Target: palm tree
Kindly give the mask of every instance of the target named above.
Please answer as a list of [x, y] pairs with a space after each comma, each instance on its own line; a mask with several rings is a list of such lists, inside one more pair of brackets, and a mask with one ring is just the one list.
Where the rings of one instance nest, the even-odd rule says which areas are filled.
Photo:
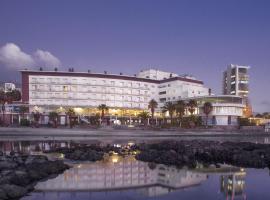
[[152, 124], [154, 120], [154, 116], [155, 110], [156, 109], [158, 105], [157, 101], [156, 101], [153, 99], [149, 102], [148, 107], [151, 111], [151, 115], [152, 121], [151, 125]]
[[69, 118], [70, 128], [73, 128], [74, 124], [74, 123], [76, 116], [75, 112], [73, 108], [69, 108], [66, 113], [66, 114]]
[[22, 119], [24, 119], [25, 115], [25, 113], [29, 112], [29, 110], [27, 106], [23, 106], [23, 105], [19, 107], [19, 112], [22, 116]]
[[52, 111], [54, 112], [50, 112], [49, 114], [49, 118], [52, 122], [53, 120], [53, 127], [56, 128], [57, 128], [58, 114], [59, 113]]
[[180, 100], [176, 103], [175, 107], [176, 113], [178, 117], [179, 121], [180, 127], [182, 126], [182, 121], [183, 117], [185, 114], [186, 105], [184, 101]]
[[138, 115], [142, 120], [145, 126], [146, 124], [147, 126], [147, 122], [146, 122], [149, 117], [150, 117], [148, 112], [144, 111], [138, 114]]
[[105, 111], [108, 111], [109, 109], [108, 105], [107, 107], [106, 104], [102, 104], [98, 106], [98, 110], [102, 111], [101, 112], [101, 117], [102, 121], [103, 121], [105, 113]]
[[32, 115], [34, 119], [34, 125], [37, 129], [39, 126], [39, 120], [41, 116], [42, 115], [38, 112], [32, 112]]
[[191, 115], [193, 115], [197, 106], [197, 101], [196, 101], [192, 99], [188, 102], [188, 111], [189, 111]]
[[166, 102], [163, 108], [163, 112], [167, 112], [168, 110], [170, 118], [172, 124], [173, 116], [173, 115], [175, 111], [175, 105], [171, 102]]
[[210, 102], [205, 102], [203, 106], [203, 111], [206, 116], [206, 128], [208, 125], [208, 117], [211, 112], [212, 112], [213, 108], [212, 103]]

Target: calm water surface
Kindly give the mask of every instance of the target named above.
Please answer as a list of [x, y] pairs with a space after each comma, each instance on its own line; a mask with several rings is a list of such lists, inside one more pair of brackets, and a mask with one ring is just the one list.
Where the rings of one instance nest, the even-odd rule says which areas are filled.
[[149, 166], [148, 163], [137, 161], [132, 157], [121, 158], [116, 155], [108, 157], [103, 161], [92, 163], [79, 163], [73, 164], [73, 167], [57, 177], [44, 182], [41, 182], [36, 185], [36, 190], [22, 200], [52, 200], [56, 199], [69, 200], [82, 200], [91, 199], [95, 200], [112, 199], [137, 199], [141, 200], [152, 199], [168, 200], [169, 199], [211, 200], [246, 199], [266, 200], [270, 198], [270, 192], [269, 188], [270, 184], [269, 169], [262, 170], [233, 168], [227, 168], [220, 172], [209, 169], [205, 173], [204, 169], [193, 170], [183, 169], [179, 169], [162, 165], [156, 165], [154, 168]]

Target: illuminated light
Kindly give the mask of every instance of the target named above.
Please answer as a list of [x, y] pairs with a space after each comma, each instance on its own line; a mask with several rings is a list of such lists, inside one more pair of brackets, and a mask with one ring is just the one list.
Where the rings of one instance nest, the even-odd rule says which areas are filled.
[[244, 168], [241, 168], [240, 171], [243, 172], [244, 172]]
[[81, 168], [81, 165], [78, 165], [77, 168]]
[[74, 111], [77, 113], [81, 114], [83, 111], [83, 109], [78, 107], [79, 108], [74, 108]]
[[112, 161], [113, 163], [117, 163], [118, 162], [118, 158], [113, 158]]
[[133, 146], [135, 144], [133, 142], [129, 142], [128, 144], [129, 146]]
[[59, 157], [62, 158], [64, 158], [64, 154], [61, 153]]

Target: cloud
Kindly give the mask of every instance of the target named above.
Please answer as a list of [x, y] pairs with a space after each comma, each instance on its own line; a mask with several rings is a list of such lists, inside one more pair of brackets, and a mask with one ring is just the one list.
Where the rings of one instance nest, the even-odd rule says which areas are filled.
[[23, 52], [16, 44], [12, 43], [7, 43], [7, 44], [1, 47], [0, 48], [0, 63], [1, 63], [9, 68], [17, 69], [20, 68], [27, 66], [33, 67], [35, 62], [34, 61], [31, 55], [29, 55]]
[[23, 52], [19, 46], [13, 43], [8, 43], [1, 47], [0, 48], [0, 64], [5, 67], [9, 69], [17, 69], [39, 67], [57, 67], [61, 66], [61, 64], [60, 60], [51, 53], [48, 51], [41, 50], [39, 49], [35, 51], [32, 55]]
[[48, 67], [52, 66], [50, 67], [57, 67], [61, 65], [61, 64], [60, 60], [49, 52], [48, 51], [44, 51], [39, 49], [34, 53], [34, 58], [37, 64], [43, 66]]

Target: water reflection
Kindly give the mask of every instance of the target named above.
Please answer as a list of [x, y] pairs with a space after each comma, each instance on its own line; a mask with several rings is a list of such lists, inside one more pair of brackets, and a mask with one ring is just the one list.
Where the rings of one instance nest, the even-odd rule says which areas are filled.
[[234, 197], [243, 197], [240, 199], [246, 199], [246, 194], [244, 193], [245, 181], [246, 173], [242, 170], [239, 172], [237, 172], [233, 174], [226, 175], [222, 175], [220, 178], [221, 187], [221, 191], [225, 196], [227, 200], [231, 199], [232, 200], [236, 198]]
[[92, 163], [87, 162], [71, 163], [73, 167], [55, 178], [44, 182], [39, 182], [36, 186], [36, 190], [27, 197], [22, 200], [48, 200], [57, 199], [62, 200], [111, 199], [135, 199], [144, 200], [149, 199], [172, 200], [176, 199], [203, 200], [213, 200], [220, 199], [225, 200], [248, 199], [268, 199], [270, 192], [267, 185], [270, 185], [270, 179], [267, 170], [246, 170], [241, 168], [223, 167], [220, 169], [213, 168], [192, 170], [186, 169], [178, 169], [175, 167], [170, 167], [163, 165], [154, 165], [135, 160], [133, 156], [121, 157], [116, 154], [106, 157], [103, 161]]
[[186, 169], [178, 169], [174, 167], [168, 167], [164, 165], [151, 166], [147, 163], [135, 160], [132, 156], [123, 158], [117, 155], [107, 156], [103, 161], [92, 163], [86, 163], [74, 164], [73, 168], [68, 170], [54, 179], [49, 180], [45, 182], [41, 182], [37, 184], [36, 189], [38, 191], [92, 191], [125, 189], [138, 188], [142, 189], [137, 190], [140, 194], [148, 196], [155, 196], [165, 194], [178, 189], [198, 185], [207, 179], [207, 174], [193, 171], [193, 172]]

